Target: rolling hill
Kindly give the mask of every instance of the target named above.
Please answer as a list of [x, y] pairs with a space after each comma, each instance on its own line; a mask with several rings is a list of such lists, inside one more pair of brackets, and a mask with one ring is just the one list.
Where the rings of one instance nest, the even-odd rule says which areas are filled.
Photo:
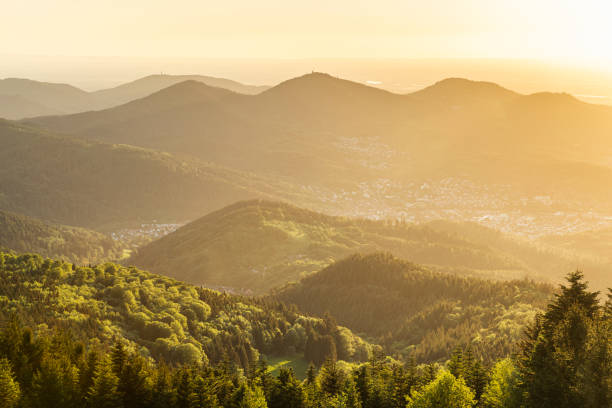
[[56, 110], [37, 102], [29, 100], [19, 95], [4, 95], [0, 94], [0, 117], [8, 119], [18, 119], [26, 117], [45, 115], [57, 115], [62, 113], [62, 111]]
[[[4, 79], [0, 79], [0, 95], [15, 97], [27, 102], [27, 109], [22, 111], [17, 110], [17, 106], [12, 106], [8, 104], [0, 104], [0, 118], [6, 118], [11, 119], [42, 115], [77, 112], [91, 109], [94, 105], [94, 98], [87, 92], [73, 86], [65, 84], [42, 82], [27, 79], [17, 78], [8, 78]], [[37, 106], [39, 110], [37, 113], [33, 108]]]
[[145, 97], [167, 87], [187, 80], [191, 80], [245, 94], [255, 94], [263, 91], [269, 87], [245, 85], [238, 82], [226, 79], [200, 75], [152, 75], [111, 88], [88, 92], [67, 84], [50, 83], [18, 78], [12, 78], [0, 79], [0, 118], [11, 119], [19, 119], [38, 116], [68, 114], [109, 108], [129, 102], [133, 100]]
[[36, 253], [46, 257], [52, 257], [79, 264], [99, 263], [103, 261], [120, 259], [123, 255], [123, 247], [108, 236], [97, 232], [81, 228], [49, 224], [33, 218], [0, 210], [0, 248], [12, 250], [21, 253]]
[[167, 153], [122, 145], [113, 145], [64, 137], [16, 125], [10, 122], [0, 121], [0, 160], [3, 164], [0, 168], [0, 209], [19, 213], [59, 224], [79, 226], [108, 231], [121, 227], [153, 222], [184, 222], [241, 199], [260, 197], [286, 198], [291, 195], [291, 186], [274, 183], [253, 175], [234, 171], [210, 164], [181, 159]]
[[[127, 262], [149, 270], [181, 280], [213, 287], [226, 287], [245, 292], [263, 293], [317, 271], [342, 258], [354, 253], [365, 254], [378, 251], [386, 251], [404, 259], [426, 265], [435, 270], [502, 279], [529, 277], [556, 281], [561, 280], [565, 271], [575, 269], [578, 265], [573, 258], [565, 258], [558, 253], [507, 237], [496, 231], [474, 224], [461, 224], [442, 222], [420, 225], [397, 222], [396, 223], [329, 216], [278, 202], [253, 200], [234, 204], [196, 220], [163, 237], [140, 248]], [[609, 283], [608, 272], [597, 263], [584, 263], [589, 276]]]
[[278, 291], [274, 296], [284, 302], [296, 304], [303, 312], [321, 316], [328, 311], [342, 324], [379, 342], [389, 354], [405, 357], [410, 356], [421, 362], [447, 359], [456, 346], [470, 346], [479, 355], [489, 361], [511, 353], [522, 335], [523, 327], [531, 322], [536, 312], [541, 311], [552, 296], [553, 286], [526, 281], [493, 281], [450, 274], [435, 273], [421, 266], [397, 259], [391, 254], [376, 254], [351, 256]]
[[260, 93], [269, 88], [266, 86], [257, 86], [247, 85], [228, 79], [199, 75], [170, 75], [160, 74], [158, 75], [150, 75], [115, 87], [92, 92], [93, 97], [101, 100], [108, 107], [120, 105], [152, 94], [160, 90], [184, 81], [194, 81], [203, 83], [210, 86], [226, 89], [234, 92], [248, 95]]
[[141, 100], [105, 111], [31, 119], [28, 123], [81, 137], [112, 143], [124, 143], [193, 156], [241, 170], [272, 174], [301, 183], [338, 187], [384, 178], [399, 182], [433, 180], [457, 177], [489, 186], [511, 185], [516, 194], [548, 194], [567, 199], [575, 195], [608, 203], [610, 188], [612, 145], [606, 136], [612, 133], [612, 108], [584, 103], [565, 94], [546, 94], [520, 95], [494, 84], [455, 78], [444, 80], [413, 94], [400, 95], [319, 73], [313, 73], [286, 81], [257, 95], [223, 94], [195, 81], [177, 84]]
[[558, 248], [576, 257], [582, 257], [597, 260], [611, 266], [612, 270], [612, 228], [604, 228], [602, 229], [590, 230], [577, 233], [558, 235], [547, 235], [540, 238], [539, 241], [547, 245]]

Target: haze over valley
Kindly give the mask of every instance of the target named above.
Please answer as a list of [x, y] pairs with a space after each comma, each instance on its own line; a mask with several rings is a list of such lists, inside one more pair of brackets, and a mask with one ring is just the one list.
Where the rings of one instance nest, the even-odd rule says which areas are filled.
[[293, 3], [276, 0], [220, 3], [187, 0], [171, 5], [161, 1], [85, 2], [36, 0], [6, 4], [0, 29], [0, 66], [0, 408], [612, 408], [612, 70], [610, 6], [598, 0], [555, 2], [551, 0], [402, 2], [397, 0]]

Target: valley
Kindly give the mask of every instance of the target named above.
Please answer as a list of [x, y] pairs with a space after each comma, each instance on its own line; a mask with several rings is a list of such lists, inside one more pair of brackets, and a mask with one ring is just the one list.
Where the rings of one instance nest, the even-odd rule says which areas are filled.
[[[24, 408], [51, 399], [42, 391], [45, 379], [65, 384], [52, 389], [72, 389], [69, 406], [144, 408], [163, 402], [163, 408], [309, 407], [397, 408], [449, 380], [469, 396], [469, 407], [500, 408], [484, 404], [495, 390], [500, 372], [532, 382], [568, 363], [559, 355], [574, 355], [578, 372], [602, 376], [602, 384], [592, 385], [580, 375], [570, 376], [582, 389], [606, 389], [610, 376], [603, 357], [609, 356], [611, 259], [609, 254], [612, 224], [611, 107], [586, 104], [566, 94], [519, 94], [492, 83], [450, 77], [413, 94], [397, 94], [314, 71], [271, 87], [254, 87], [223, 79], [198, 76], [151, 76], [111, 89], [89, 93], [64, 85], [25, 82], [30, 93], [51, 106], [43, 109], [20, 98], [8, 118], [27, 111], [44, 115], [0, 122], [0, 386], [24, 386]], [[553, 369], [541, 369], [539, 352], [545, 354]], [[531, 390], [515, 384], [507, 386], [531, 397]], [[590, 398], [579, 391], [571, 397], [581, 401]], [[4, 80], [0, 88], [14, 85], [20, 82]]]

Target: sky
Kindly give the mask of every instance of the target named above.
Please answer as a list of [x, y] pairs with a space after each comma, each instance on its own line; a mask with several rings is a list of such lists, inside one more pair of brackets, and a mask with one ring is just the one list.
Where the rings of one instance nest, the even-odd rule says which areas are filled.
[[0, 30], [0, 54], [14, 54], [60, 56], [116, 56], [222, 58], [339, 58], [350, 57], [373, 58], [522, 58], [561, 59], [612, 68], [612, 2], [605, 0], [378, 0], [374, 1], [352, 0], [229, 0], [219, 1], [197, 0], [21, 0], [3, 2]]

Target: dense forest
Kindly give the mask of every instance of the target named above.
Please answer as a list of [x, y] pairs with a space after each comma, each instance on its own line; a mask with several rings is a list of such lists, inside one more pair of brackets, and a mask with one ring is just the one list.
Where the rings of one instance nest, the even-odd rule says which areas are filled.
[[52, 257], [80, 264], [97, 263], [108, 260], [119, 260], [123, 255], [123, 246], [111, 238], [98, 232], [81, 228], [50, 224], [33, 218], [0, 210], [0, 248], [8, 249], [23, 253], [36, 253], [46, 257]]
[[303, 381], [298, 380], [292, 369], [281, 369], [277, 376], [271, 375], [264, 360], [260, 359], [245, 370], [228, 360], [177, 365], [154, 361], [127, 347], [119, 337], [112, 343], [84, 343], [75, 339], [70, 330], [32, 330], [14, 318], [4, 321], [0, 337], [0, 405], [4, 408], [56, 407], [121, 408], [209, 408], [213, 407], [236, 408], [472, 408], [608, 408], [612, 403], [612, 292], [604, 307], [598, 302], [598, 294], [589, 291], [580, 273], [573, 273], [554, 299], [524, 333], [516, 356], [485, 365], [467, 348], [458, 348], [444, 365], [416, 365], [412, 362], [402, 364], [376, 354], [365, 363], [350, 367], [327, 358], [318, 370], [313, 365], [309, 368]]
[[59, 115], [0, 122], [0, 408], [612, 408], [612, 229], [611, 107], [583, 103], [569, 94], [519, 94], [492, 83], [449, 78], [412, 94], [399, 94], [314, 71], [271, 87], [254, 87], [213, 77], [157, 75], [93, 93], [70, 86], [15, 79], [0, 81], [0, 103], [11, 104], [6, 113], [39, 112]]
[[438, 273], [383, 253], [367, 255], [353, 255], [278, 291], [275, 297], [284, 302], [297, 305], [301, 311], [321, 316], [328, 312], [342, 324], [384, 346], [387, 353], [401, 359], [412, 357], [418, 362], [445, 361], [453, 349], [460, 345], [469, 345], [478, 356], [489, 362], [512, 353], [523, 329], [546, 304], [553, 294], [552, 286], [527, 280], [493, 281], [447, 273]]
[[[391, 222], [330, 216], [284, 203], [259, 200], [252, 200], [234, 204], [207, 215], [180, 228], [176, 231], [139, 249], [128, 262], [148, 270], [196, 284], [225, 287], [262, 294], [273, 288], [320, 270], [334, 261], [355, 253], [370, 253], [376, 251], [386, 251], [400, 257], [444, 271], [452, 271], [489, 278], [519, 278], [530, 277], [557, 279], [560, 271], [577, 267], [574, 262], [551, 250], [542, 249], [506, 236], [488, 228], [469, 223], [438, 222], [421, 225], [396, 221]], [[591, 270], [603, 272], [596, 275], [601, 282], [606, 275], [602, 267], [589, 264]]]
[[364, 341], [345, 328], [337, 326], [332, 319], [323, 320], [304, 316], [276, 301], [239, 297], [193, 286], [165, 277], [111, 263], [88, 267], [74, 265], [63, 261], [43, 258], [37, 255], [0, 253], [0, 320], [6, 320], [14, 316], [38, 331], [58, 329], [71, 331], [78, 340], [106, 344], [117, 338], [123, 339], [129, 348], [147, 356], [173, 364], [184, 364], [209, 362], [215, 363], [227, 358], [244, 368], [249, 367], [261, 354], [294, 356], [319, 363], [329, 357], [350, 361], [365, 361], [378, 348]]

